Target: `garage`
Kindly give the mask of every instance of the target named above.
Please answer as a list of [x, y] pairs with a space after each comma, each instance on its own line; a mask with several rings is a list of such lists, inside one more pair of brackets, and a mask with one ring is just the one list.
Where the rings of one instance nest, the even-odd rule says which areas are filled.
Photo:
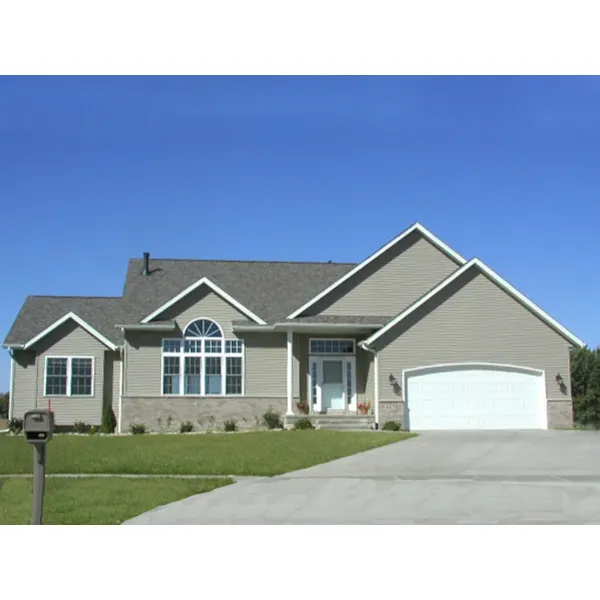
[[517, 366], [482, 364], [454, 364], [424, 367], [404, 371], [405, 409], [405, 422], [411, 430], [483, 430], [506, 429], [547, 429], [547, 415], [544, 372]]

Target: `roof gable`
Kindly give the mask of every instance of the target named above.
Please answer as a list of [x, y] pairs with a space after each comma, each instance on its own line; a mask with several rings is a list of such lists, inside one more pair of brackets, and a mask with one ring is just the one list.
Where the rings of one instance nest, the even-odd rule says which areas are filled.
[[234, 306], [242, 313], [258, 324], [265, 325], [266, 322], [237, 300], [228, 294], [213, 282], [206, 277], [202, 277], [191, 285], [173, 297], [151, 313], [142, 319], [140, 323], [148, 323], [161, 314], [170, 307], [203, 285], [205, 285], [222, 298]]
[[111, 350], [116, 350], [118, 347], [109, 340], [88, 323], [73, 312], [69, 312], [41, 332], [30, 339], [22, 346], [25, 350], [31, 347], [55, 330], [68, 320], [72, 320], [91, 335]]
[[421, 306], [431, 299], [469, 270], [477, 269], [495, 283], [509, 295], [528, 309], [573, 345], [577, 347], [584, 347], [585, 343], [559, 323], [533, 302], [525, 296], [479, 259], [475, 258], [464, 265], [418, 300], [387, 323], [387, 325], [362, 342], [363, 346], [370, 346], [379, 338], [410, 315]]
[[435, 247], [453, 260], [456, 264], [461, 266], [465, 264], [466, 260], [419, 223], [418, 222], [404, 231], [353, 268], [344, 274], [330, 285], [294, 311], [287, 315], [287, 319], [293, 319], [299, 317], [309, 308], [314, 305], [362, 270], [378, 258], [390, 250], [414, 232], [418, 232]]

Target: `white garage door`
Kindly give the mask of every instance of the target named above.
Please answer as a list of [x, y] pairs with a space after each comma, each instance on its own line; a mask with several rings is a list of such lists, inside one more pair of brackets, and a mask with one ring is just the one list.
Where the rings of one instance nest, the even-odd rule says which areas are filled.
[[483, 365], [451, 365], [405, 371], [405, 383], [407, 406], [407, 423], [411, 430], [522, 429], [547, 429], [547, 419], [544, 377], [542, 372], [514, 367]]

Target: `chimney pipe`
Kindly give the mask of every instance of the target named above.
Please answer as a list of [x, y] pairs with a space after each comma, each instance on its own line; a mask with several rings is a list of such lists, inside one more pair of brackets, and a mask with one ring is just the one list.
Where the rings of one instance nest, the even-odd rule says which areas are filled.
[[143, 268], [142, 275], [148, 275], [150, 274], [149, 263], [150, 253], [148, 252], [144, 252], [143, 255]]

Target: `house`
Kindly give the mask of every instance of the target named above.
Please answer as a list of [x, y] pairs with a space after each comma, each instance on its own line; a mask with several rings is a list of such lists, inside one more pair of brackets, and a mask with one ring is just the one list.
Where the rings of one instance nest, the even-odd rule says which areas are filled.
[[11, 355], [11, 417], [21, 417], [26, 410], [51, 405], [58, 425], [70, 425], [79, 420], [98, 425], [105, 404], [112, 404], [120, 432], [141, 421], [151, 429], [177, 429], [182, 421], [221, 423], [234, 418], [240, 427], [251, 427], [270, 408], [281, 413], [289, 426], [298, 417], [301, 400], [307, 403], [310, 416], [356, 418], [359, 402], [372, 405], [367, 420], [375, 428], [392, 419], [411, 429], [541, 429], [571, 426], [570, 348], [584, 346], [583, 342], [477, 258], [466, 260], [420, 224], [415, 224], [358, 264], [155, 259], [145, 253], [143, 259], [130, 259], [122, 297], [74, 297], [28, 296], [4, 342]]

